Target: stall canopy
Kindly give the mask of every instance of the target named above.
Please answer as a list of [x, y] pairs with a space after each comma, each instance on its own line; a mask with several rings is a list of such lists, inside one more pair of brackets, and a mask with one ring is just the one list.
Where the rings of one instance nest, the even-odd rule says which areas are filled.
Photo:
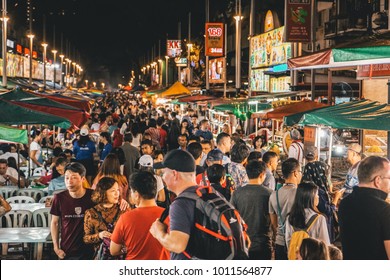
[[[385, 130], [390, 131], [390, 110], [387, 105], [375, 101], [363, 100], [350, 102], [322, 108], [303, 113], [299, 121], [299, 124], [306, 125], [323, 125], [341, 129], [346, 128], [366, 129], [377, 130]], [[295, 115], [291, 115], [284, 118], [285, 122], [289, 122], [289, 118], [297, 119]]]
[[54, 125], [63, 128], [67, 129], [71, 126], [71, 122], [64, 118], [49, 114], [22, 107], [17, 105], [0, 99], [0, 123], [10, 125], [26, 125], [41, 124]]
[[164, 97], [168, 97], [178, 95], [189, 95], [191, 92], [182, 84], [178, 81], [165, 91], [161, 93], [161, 96]]
[[34, 93], [36, 95], [42, 97], [48, 98], [54, 101], [74, 107], [85, 111], [88, 112], [90, 111], [90, 106], [89, 101], [85, 100], [76, 99], [71, 97], [66, 96], [57, 94], [45, 94], [47, 95], [42, 94], [38, 94]]
[[328, 106], [328, 105], [321, 103], [308, 100], [303, 101], [290, 104], [280, 107], [277, 108], [264, 114], [263, 118], [266, 119], [279, 119], [281, 120], [286, 116], [299, 113], [304, 112], [315, 109], [322, 108]]
[[386, 39], [380, 39], [370, 38], [369, 40], [362, 42], [350, 42], [342, 47], [336, 47], [331, 49], [327, 49], [307, 55], [294, 58], [288, 60], [288, 65], [289, 69], [296, 70], [327, 68], [337, 68], [348, 67], [371, 64], [383, 64], [390, 63], [390, 40]]
[[0, 142], [5, 142], [3, 141], [17, 143], [28, 144], [28, 139], [27, 130], [25, 129], [19, 129], [7, 126], [1, 125], [0, 126]]
[[64, 104], [51, 100], [47, 98], [33, 95], [18, 88], [14, 90], [4, 94], [0, 96], [1, 99], [26, 108], [61, 117], [65, 118], [69, 120], [78, 127], [80, 127], [89, 119], [89, 114], [83, 110]]
[[216, 97], [214, 96], [199, 95], [196, 95], [192, 96], [187, 96], [179, 98], [179, 101], [182, 102], [186, 103], [186, 102], [190, 103], [199, 102], [208, 101], [216, 99]]
[[242, 102], [232, 102], [228, 104], [224, 104], [218, 105], [213, 107], [214, 110], [218, 111], [229, 112], [233, 113], [236, 117], [244, 121], [248, 118], [251, 118], [252, 114], [256, 112], [266, 110], [272, 108], [272, 105], [267, 103], [250, 103], [246, 101]]

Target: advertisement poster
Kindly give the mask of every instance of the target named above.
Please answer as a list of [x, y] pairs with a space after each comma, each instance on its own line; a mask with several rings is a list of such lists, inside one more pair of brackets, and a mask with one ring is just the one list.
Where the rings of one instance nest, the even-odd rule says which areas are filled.
[[167, 56], [171, 58], [180, 57], [180, 56], [182, 52], [181, 44], [181, 40], [167, 40]]
[[312, 0], [287, 0], [286, 11], [286, 42], [311, 42], [311, 10]]
[[358, 66], [357, 69], [357, 75], [356, 79], [359, 80], [375, 78], [386, 78], [386, 79], [390, 78], [390, 64], [375, 64], [371, 65], [366, 65]]
[[251, 79], [250, 77], [251, 89], [252, 91], [261, 92], [269, 92], [269, 87], [270, 77], [269, 75], [265, 75], [264, 72], [270, 70], [270, 68], [266, 68], [262, 69], [256, 69], [251, 71]]
[[206, 23], [205, 28], [206, 32], [205, 41], [205, 52], [206, 56], [223, 56], [224, 54], [224, 24], [222, 23]]
[[215, 58], [217, 59], [213, 59], [209, 60], [209, 82], [212, 83], [224, 83], [226, 79], [225, 70], [225, 58]]
[[285, 43], [283, 39], [285, 28], [281, 27], [251, 38], [250, 44], [251, 44], [250, 64], [251, 68], [255, 68], [264, 67], [281, 64], [287, 63], [287, 61], [291, 56], [291, 43]]

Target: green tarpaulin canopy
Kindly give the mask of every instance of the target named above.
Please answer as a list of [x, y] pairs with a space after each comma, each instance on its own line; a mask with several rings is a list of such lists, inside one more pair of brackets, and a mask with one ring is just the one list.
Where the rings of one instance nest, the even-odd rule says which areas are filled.
[[[298, 124], [307, 125], [324, 125], [336, 128], [353, 128], [360, 129], [383, 130], [390, 131], [390, 110], [387, 106], [387, 104], [383, 104], [375, 101], [365, 100], [354, 101], [333, 106], [302, 113]], [[299, 114], [284, 117], [285, 125], [292, 125], [299, 118]]]
[[0, 125], [0, 141], [15, 142], [17, 143], [28, 144], [28, 141], [27, 130], [23, 129], [19, 129], [6, 126]]
[[[239, 103], [233, 103], [235, 102], [228, 104], [224, 104], [218, 105], [213, 107], [214, 110], [221, 111], [226, 111], [233, 112], [238, 109], [241, 111], [249, 112], [247, 111], [255, 112], [256, 110], [256, 104], [249, 104], [245, 102]], [[258, 103], [257, 106], [257, 110], [259, 111], [269, 109], [273, 106], [267, 103]]]
[[24, 125], [41, 124], [45, 124], [58, 126], [62, 128], [68, 128], [71, 126], [71, 122], [64, 118], [36, 111], [22, 107], [6, 101], [0, 99], [0, 123], [4, 124], [13, 125], [26, 124]]

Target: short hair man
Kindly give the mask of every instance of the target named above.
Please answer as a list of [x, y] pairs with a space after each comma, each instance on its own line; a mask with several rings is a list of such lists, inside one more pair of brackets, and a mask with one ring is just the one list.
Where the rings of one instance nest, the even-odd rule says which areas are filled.
[[351, 260], [390, 260], [390, 204], [385, 201], [390, 192], [390, 163], [388, 159], [376, 156], [371, 156], [362, 160], [358, 168], [358, 172], [359, 186], [348, 196], [341, 201], [338, 212], [339, 216], [341, 241], [344, 259]]
[[200, 142], [202, 147], [203, 154], [202, 159], [200, 163], [201, 166], [204, 166], [206, 159], [208, 153], [212, 150], [213, 146], [211, 141], [209, 140], [204, 140]]
[[[85, 181], [86, 170], [84, 166], [77, 162], [68, 164], [65, 168], [65, 184], [68, 191], [60, 192], [54, 196], [52, 206], [50, 212], [52, 214], [51, 229], [54, 251], [60, 259], [92, 259], [94, 252], [92, 247], [83, 242], [84, 230], [84, 215], [86, 210], [95, 206], [91, 199], [92, 189], [87, 189], [83, 188], [83, 181]], [[61, 231], [61, 244], [59, 243], [60, 235], [60, 229]]]
[[302, 141], [300, 132], [296, 129], [292, 129], [290, 133], [290, 136], [292, 140], [292, 142], [289, 148], [288, 155], [289, 158], [294, 158], [298, 160], [301, 166], [303, 166], [304, 156], [304, 145]]
[[111, 237], [110, 251], [112, 255], [121, 255], [123, 246], [127, 249], [126, 256], [126, 260], [156, 260], [160, 258], [161, 253], [164, 248], [156, 239], [149, 236], [149, 230], [153, 222], [161, 216], [164, 208], [157, 206], [155, 198], [157, 191], [157, 183], [156, 179], [152, 173], [145, 171], [141, 171], [131, 175], [129, 180], [130, 192], [130, 200], [137, 206], [134, 210], [125, 212], [119, 219], [115, 227]]
[[202, 147], [200, 143], [195, 142], [188, 144], [187, 151], [194, 157], [196, 166], [196, 175], [201, 174], [205, 171], [203, 167], [200, 164], [200, 163], [202, 159]]
[[154, 148], [152, 140], [147, 139], [142, 141], [141, 142], [141, 151], [142, 155], [152, 155], [154, 150]]
[[231, 151], [231, 161], [232, 161], [228, 166], [228, 171], [229, 173], [232, 177], [237, 187], [241, 187], [247, 184], [249, 181], [244, 165], [246, 164], [250, 151], [248, 146], [244, 144], [238, 143], [239, 144], [234, 144]]
[[285, 182], [282, 187], [271, 194], [269, 201], [269, 209], [271, 224], [275, 236], [276, 233], [275, 248], [275, 260], [287, 260], [287, 249], [285, 239], [285, 224], [286, 218], [290, 211], [294, 201], [297, 187], [301, 180], [302, 176], [301, 167], [298, 160], [294, 158], [289, 158], [282, 163], [282, 172]]
[[[0, 159], [0, 185], [4, 186], [8, 184], [11, 185], [18, 186], [18, 178], [19, 176], [18, 171], [13, 168], [8, 166], [8, 163], [6, 159]], [[22, 177], [20, 181], [21, 187], [24, 187], [25, 183], [24, 179]]]
[[217, 149], [219, 149], [224, 155], [222, 165], [226, 165], [226, 164], [231, 162], [230, 158], [227, 155], [226, 157], [226, 153], [229, 153], [231, 149], [231, 145], [232, 141], [231, 140], [231, 136], [228, 134], [223, 132], [217, 135], [216, 141]]
[[140, 157], [140, 155], [139, 150], [135, 147], [131, 145], [131, 143], [133, 139], [133, 137], [131, 133], [126, 133], [124, 136], [124, 141], [121, 147], [119, 147], [123, 150], [126, 160], [124, 166], [124, 170], [127, 177], [134, 173], [135, 170], [137, 166], [137, 162]]
[[178, 196], [170, 206], [170, 231], [167, 233], [167, 227], [157, 219], [153, 224], [150, 229], [151, 234], [171, 253], [171, 260], [188, 259], [183, 253], [188, 247], [197, 246], [202, 246], [202, 244], [196, 244], [197, 240], [190, 239], [192, 233], [194, 229], [195, 217], [195, 201], [184, 199], [178, 199], [183, 192], [195, 192], [197, 185], [195, 179], [195, 161], [191, 154], [182, 150], [171, 150], [165, 157], [163, 163], [158, 163], [156, 167], [164, 167], [163, 179], [169, 189]]
[[179, 135], [177, 141], [178, 139], [179, 148], [177, 149], [186, 150], [187, 150], [188, 138], [187, 134], [181, 134]]
[[266, 175], [266, 165], [264, 162], [256, 161], [251, 161], [246, 165], [246, 169], [249, 179], [249, 183], [233, 192], [231, 202], [239, 212], [249, 227], [247, 232], [251, 241], [251, 245], [249, 251], [249, 259], [255, 259], [270, 260], [272, 253], [269, 208], [269, 198], [272, 192], [270, 189], [262, 185]]
[[222, 195], [224, 196], [227, 201], [229, 201], [231, 197], [232, 190], [226, 187], [225, 180], [226, 182], [226, 171], [224, 167], [220, 164], [213, 164], [207, 168], [207, 177], [212, 187]]
[[262, 185], [272, 190], [275, 190], [276, 184], [275, 178], [273, 174], [276, 170], [278, 165], [279, 160], [278, 155], [274, 152], [269, 152], [271, 151], [264, 153], [263, 158], [262, 158], [267, 167], [266, 170], [266, 177]]
[[345, 189], [343, 197], [345, 197], [352, 193], [352, 192], [354, 188], [355, 187], [359, 185], [358, 174], [358, 170], [361, 159], [361, 154], [362, 148], [359, 144], [355, 143], [349, 145], [347, 151], [347, 160], [351, 165], [351, 166], [348, 170], [346, 177], [346, 180], [344, 185], [344, 189]]
[[205, 119], [201, 121], [199, 125], [199, 129], [195, 132], [195, 135], [201, 137], [206, 140], [212, 140], [213, 138], [213, 136], [210, 130], [209, 129], [209, 121]]

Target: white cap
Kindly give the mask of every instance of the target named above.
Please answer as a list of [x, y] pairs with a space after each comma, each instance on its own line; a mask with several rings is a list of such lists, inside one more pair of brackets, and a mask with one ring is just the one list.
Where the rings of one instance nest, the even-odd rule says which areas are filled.
[[153, 158], [149, 155], [144, 155], [140, 157], [139, 161], [139, 165], [145, 167], [153, 167]]
[[83, 136], [87, 136], [89, 134], [89, 130], [86, 128], [82, 128], [80, 131], [80, 135]]

